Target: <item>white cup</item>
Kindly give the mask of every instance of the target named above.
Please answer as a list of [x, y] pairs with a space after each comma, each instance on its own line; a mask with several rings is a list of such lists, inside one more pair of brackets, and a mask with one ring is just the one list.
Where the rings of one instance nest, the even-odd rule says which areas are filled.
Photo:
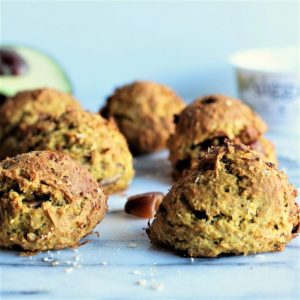
[[300, 71], [299, 67], [300, 55], [300, 49], [295, 47], [280, 49], [257, 49], [249, 50], [237, 53], [231, 56], [230, 61], [235, 68], [239, 97], [248, 104], [261, 115], [268, 125], [271, 135], [275, 137], [280, 144], [281, 147], [283, 142], [287, 147], [287, 140], [294, 151], [299, 151], [300, 113]]

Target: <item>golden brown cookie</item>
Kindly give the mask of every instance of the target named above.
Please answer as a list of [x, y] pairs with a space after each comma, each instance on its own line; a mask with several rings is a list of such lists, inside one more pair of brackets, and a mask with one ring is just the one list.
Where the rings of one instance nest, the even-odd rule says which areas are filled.
[[28, 91], [20, 92], [15, 96], [6, 100], [0, 107], [0, 159], [4, 159], [8, 156], [13, 156], [20, 153], [19, 144], [19, 139], [23, 137], [23, 132], [28, 126], [33, 124], [38, 120], [43, 118], [48, 115], [56, 117], [60, 116], [63, 113], [70, 109], [81, 109], [80, 103], [69, 94], [46, 88], [44, 89], [40, 89]]
[[265, 161], [274, 163], [276, 167], [278, 164], [278, 162], [276, 154], [275, 148], [272, 142], [262, 136], [255, 141], [247, 145], [249, 147], [253, 150], [257, 151], [260, 154], [262, 154], [263, 158]]
[[[266, 130], [266, 125], [260, 117], [246, 105], [239, 100], [222, 95], [209, 95], [198, 99], [186, 107], [176, 119], [176, 129], [174, 134], [172, 134], [168, 141], [168, 146], [170, 153], [169, 157], [174, 169], [174, 177], [180, 177], [181, 173], [190, 167], [192, 158], [199, 156], [201, 152], [205, 153], [210, 146], [214, 146], [221, 145], [226, 138], [236, 143], [251, 144], [260, 143], [260, 139], [262, 135]], [[261, 149], [269, 142], [261, 142]], [[276, 157], [274, 153], [270, 153], [267, 157]], [[271, 147], [267, 148], [266, 152], [272, 152]]]
[[241, 144], [228, 144], [220, 147], [212, 147], [194, 170], [177, 182], [163, 200], [153, 222], [147, 230], [148, 235], [152, 242], [169, 246], [178, 251], [182, 251], [193, 257], [201, 256], [208, 257], [215, 257], [222, 254], [247, 255], [253, 253], [275, 251], [280, 251], [284, 249], [286, 244], [299, 232], [300, 211], [295, 201], [297, 193], [294, 187], [289, 183], [285, 174], [275, 168], [273, 164], [265, 162], [256, 152]]
[[118, 129], [114, 122], [106, 120], [99, 115], [79, 110], [73, 110], [66, 113], [57, 118], [50, 117], [40, 120], [30, 127], [28, 129], [20, 145], [22, 152], [26, 152], [34, 150], [57, 150], [62, 151], [87, 168], [91, 174], [103, 187], [106, 193], [110, 193], [123, 190], [128, 187], [134, 174], [131, 154], [129, 150], [125, 139]]
[[[256, 154], [262, 156], [263, 160], [267, 162], [272, 162], [275, 166], [278, 164], [275, 151], [274, 146], [271, 142], [263, 137], [259, 137], [256, 141], [246, 146], [248, 147], [252, 150], [256, 151]], [[200, 160], [206, 155], [209, 150], [203, 151], [205, 150], [201, 151], [198, 151], [198, 155], [191, 158], [191, 164], [189, 168], [184, 170], [183, 169], [182, 176], [188, 175], [187, 174], [194, 168], [198, 165]], [[230, 140], [226, 139], [218, 146], [220, 146], [229, 142], [229, 141]], [[177, 175], [179, 174], [178, 172]]]
[[107, 210], [107, 199], [98, 183], [92, 178], [88, 171], [63, 153], [46, 151], [23, 154], [0, 162], [0, 247], [11, 248], [17, 246], [25, 250], [33, 251], [57, 249], [78, 245], [81, 239], [89, 233], [103, 218]]
[[101, 110], [101, 114], [106, 118], [113, 117], [119, 128], [126, 138], [130, 148], [134, 154], [141, 154], [156, 151], [166, 147], [166, 142], [169, 136], [174, 130], [174, 126], [173, 121], [174, 115], [180, 113], [185, 106], [185, 102], [166, 86], [152, 82], [142, 81], [138, 81], [117, 89], [112, 96], [108, 98], [105, 107]]

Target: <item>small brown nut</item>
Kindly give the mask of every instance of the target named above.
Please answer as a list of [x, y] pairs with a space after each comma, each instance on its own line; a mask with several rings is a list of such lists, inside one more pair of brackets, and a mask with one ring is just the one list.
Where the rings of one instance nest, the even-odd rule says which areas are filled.
[[153, 218], [162, 201], [164, 194], [160, 192], [149, 192], [147, 193], [139, 194], [132, 196], [128, 197], [128, 199], [125, 205], [125, 212], [132, 215], [142, 218]]

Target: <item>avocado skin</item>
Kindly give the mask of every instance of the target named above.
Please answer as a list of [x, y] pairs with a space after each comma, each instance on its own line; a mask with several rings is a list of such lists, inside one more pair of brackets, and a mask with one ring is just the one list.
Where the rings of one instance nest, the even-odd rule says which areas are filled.
[[[0, 76], [0, 93], [8, 97], [12, 97], [21, 91], [31, 89], [43, 88], [47, 87], [57, 89], [63, 92], [70, 93], [74, 93], [74, 88], [69, 77], [58, 61], [49, 54], [30, 46], [20, 45], [13, 45], [8, 44], [4, 45], [0, 45], [0, 49], [15, 51], [24, 61], [26, 65], [26, 69], [25, 72], [17, 76], [10, 75]], [[32, 57], [40, 60], [43, 64], [43, 67], [39, 64], [33, 64], [39, 66], [37, 69], [35, 66], [34, 70], [36, 72], [35, 78], [30, 79], [32, 72], [32, 65], [31, 61]], [[51, 75], [50, 82], [47, 76], [47, 68], [51, 66], [51, 74], [56, 73], [56, 77], [54, 79]], [[45, 69], [44, 63], [48, 67]]]

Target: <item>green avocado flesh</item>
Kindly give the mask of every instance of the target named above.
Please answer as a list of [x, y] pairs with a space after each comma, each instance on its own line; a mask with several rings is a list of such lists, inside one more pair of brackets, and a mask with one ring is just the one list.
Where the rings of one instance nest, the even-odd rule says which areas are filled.
[[13, 96], [20, 91], [41, 88], [53, 88], [63, 92], [72, 92], [72, 87], [70, 81], [62, 68], [52, 59], [46, 55], [36, 50], [27, 47], [9, 46], [4, 46], [3, 49], [11, 49], [21, 56], [27, 64], [28, 69], [24, 74], [16, 76], [8, 75], [10, 76], [0, 76], [0, 94], [7, 96]]

